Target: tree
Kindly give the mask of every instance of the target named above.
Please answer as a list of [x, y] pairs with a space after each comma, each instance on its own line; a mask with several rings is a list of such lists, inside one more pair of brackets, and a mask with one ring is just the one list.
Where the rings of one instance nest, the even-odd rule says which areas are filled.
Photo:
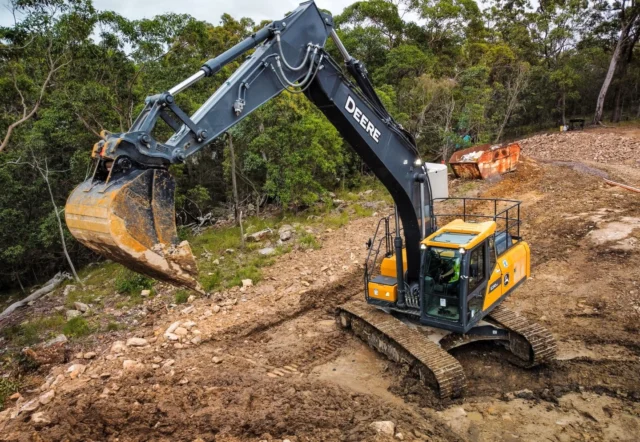
[[618, 17], [620, 25], [620, 32], [612, 54], [608, 69], [600, 90], [596, 104], [593, 120], [593, 124], [597, 124], [601, 123], [603, 116], [605, 100], [606, 96], [624, 48], [628, 43], [632, 29], [640, 22], [640, 4], [635, 0], [631, 0], [627, 6], [627, 0], [622, 0]]

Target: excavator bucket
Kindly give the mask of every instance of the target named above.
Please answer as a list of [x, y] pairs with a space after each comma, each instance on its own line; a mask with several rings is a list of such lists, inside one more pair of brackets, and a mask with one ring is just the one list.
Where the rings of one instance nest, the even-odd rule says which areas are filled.
[[169, 172], [163, 169], [132, 169], [128, 173], [103, 181], [92, 178], [79, 185], [71, 194], [66, 204], [65, 215], [67, 224], [74, 237], [94, 251], [135, 271], [166, 282], [204, 293], [196, 279], [198, 272], [196, 262], [187, 241], [179, 242], [176, 229], [174, 201], [175, 183]]

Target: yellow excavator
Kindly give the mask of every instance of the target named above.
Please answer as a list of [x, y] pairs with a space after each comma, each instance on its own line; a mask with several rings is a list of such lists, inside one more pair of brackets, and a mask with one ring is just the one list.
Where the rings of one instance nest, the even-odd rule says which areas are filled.
[[[520, 236], [520, 202], [508, 200], [448, 198], [446, 166], [422, 162], [413, 137], [389, 114], [376, 93], [364, 65], [349, 54], [335, 32], [332, 17], [310, 1], [302, 4], [284, 19], [273, 22], [215, 58], [206, 62], [198, 72], [166, 92], [147, 97], [144, 109], [126, 133], [104, 133], [91, 152], [97, 163], [92, 178], [78, 186], [68, 199], [65, 214], [70, 232], [82, 243], [102, 255], [148, 276], [204, 293], [197, 280], [198, 269], [188, 243], [177, 240], [174, 201], [175, 183], [168, 170], [170, 165], [181, 163], [231, 128], [264, 103], [283, 92], [302, 93], [325, 115], [391, 194], [395, 203], [395, 214], [381, 220], [369, 246], [364, 276], [365, 301], [352, 301], [337, 308], [337, 321], [391, 359], [407, 365], [427, 384], [435, 387], [442, 398], [462, 395], [466, 381], [461, 364], [447, 351], [473, 341], [494, 340], [504, 345], [513, 361], [528, 368], [554, 359], [556, 345], [549, 331], [501, 305], [502, 301], [530, 276], [530, 249]], [[175, 103], [174, 96], [189, 86], [220, 71], [222, 67], [253, 50], [232, 76], [190, 117]], [[160, 119], [175, 132], [166, 142], [155, 138], [153, 130]], [[329, 38], [345, 61], [341, 67], [325, 48]]]

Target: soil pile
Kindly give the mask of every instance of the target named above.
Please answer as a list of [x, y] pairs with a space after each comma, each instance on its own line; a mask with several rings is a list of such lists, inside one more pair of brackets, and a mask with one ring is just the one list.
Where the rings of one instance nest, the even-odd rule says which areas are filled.
[[548, 133], [534, 136], [520, 141], [524, 153], [533, 157], [545, 160], [576, 161], [591, 161], [601, 163], [623, 163], [632, 162], [640, 165], [640, 139], [629, 134], [616, 132], [602, 132], [598, 130], [583, 131]]

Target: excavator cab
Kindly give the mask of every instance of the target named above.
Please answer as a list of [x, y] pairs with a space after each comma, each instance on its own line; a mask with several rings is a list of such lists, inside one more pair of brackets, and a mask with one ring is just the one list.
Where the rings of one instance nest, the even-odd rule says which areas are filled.
[[[405, 290], [403, 297], [399, 297], [396, 255], [389, 245], [393, 234], [390, 228], [390, 218], [385, 218], [385, 235], [382, 241], [374, 239], [366, 265], [367, 300], [370, 304], [419, 317], [421, 324], [460, 333], [466, 333], [474, 327], [518, 285], [529, 276], [529, 247], [521, 238], [519, 232], [519, 201], [475, 198], [447, 198], [433, 200], [453, 204], [461, 202], [463, 213], [434, 215], [434, 219], [441, 217], [452, 220], [423, 239], [420, 244], [420, 273], [418, 283], [409, 284], [404, 280]], [[378, 268], [375, 264], [381, 251], [375, 249], [376, 245], [388, 244]], [[403, 269], [407, 266], [406, 249], [403, 249]], [[482, 206], [491, 208], [483, 212], [477, 209]]]

